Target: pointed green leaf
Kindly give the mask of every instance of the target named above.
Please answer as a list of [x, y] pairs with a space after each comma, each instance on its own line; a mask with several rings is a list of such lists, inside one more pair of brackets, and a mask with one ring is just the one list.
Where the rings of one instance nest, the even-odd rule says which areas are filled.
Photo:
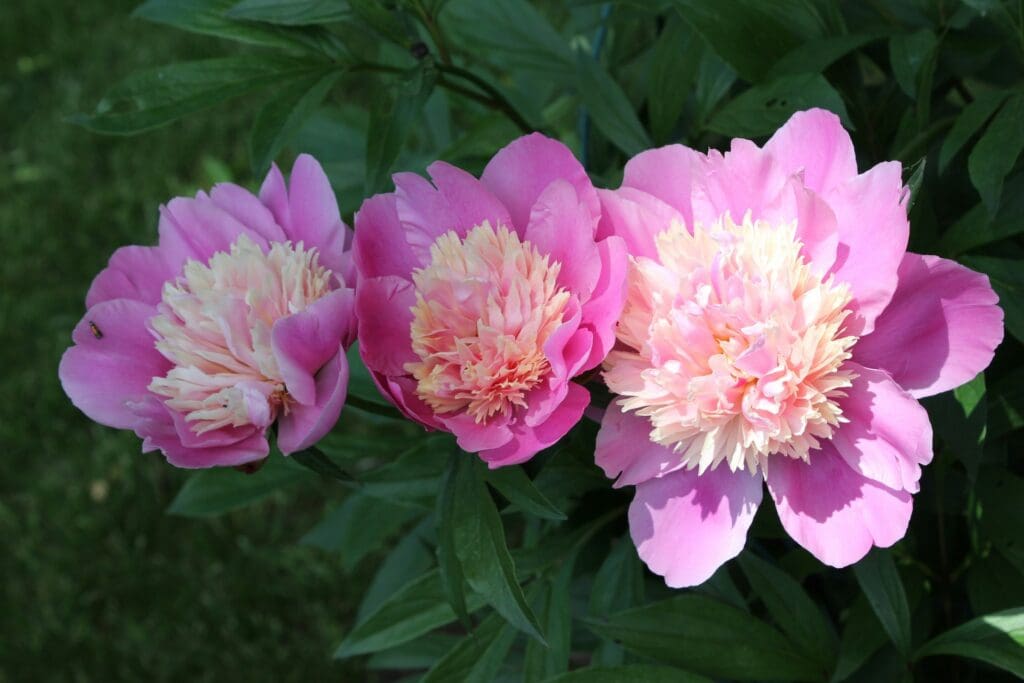
[[443, 588], [448, 601], [463, 627], [469, 632], [472, 628], [465, 602], [464, 577], [459, 559], [456, 553], [454, 532], [456, 524], [455, 513], [456, 486], [459, 468], [468, 467], [472, 464], [465, 461], [465, 455], [457, 449], [453, 449], [440, 490], [437, 503], [438, 534], [437, 559]]
[[190, 477], [166, 510], [170, 514], [188, 517], [201, 517], [216, 516], [249, 505], [265, 498], [277, 490], [311, 477], [310, 473], [300, 466], [288, 461], [282, 456], [275, 454], [268, 458], [259, 469], [251, 473], [246, 473], [230, 468], [214, 468], [197, 472]]
[[232, 6], [225, 14], [229, 18], [292, 26], [314, 25], [340, 21], [348, 16], [347, 6], [345, 0], [243, 0]]
[[644, 664], [633, 664], [621, 666], [589, 666], [548, 679], [543, 683], [625, 683], [629, 682], [644, 683], [712, 683], [711, 679], [679, 669], [663, 666]]
[[903, 585], [890, 552], [876, 548], [855, 565], [853, 569], [859, 585], [885, 631], [898, 650], [905, 658], [909, 656], [911, 643], [911, 630], [910, 611]]
[[399, 84], [391, 90], [382, 89], [371, 112], [369, 129], [367, 135], [365, 192], [370, 195], [383, 191], [390, 185], [390, 170], [400, 154], [412, 125], [418, 117], [436, 82], [436, 73], [429, 59], [425, 59]]
[[577, 86], [579, 94], [597, 128], [617, 147], [627, 155], [634, 155], [652, 146], [650, 139], [638, 118], [632, 104], [621, 87], [594, 58], [582, 51], [577, 51]]
[[491, 470], [487, 470], [484, 476], [487, 482], [506, 498], [510, 503], [525, 513], [549, 520], [560, 521], [566, 519], [566, 515], [556, 507], [537, 489], [520, 466], [507, 466]]
[[517, 635], [517, 631], [506, 621], [496, 614], [488, 616], [475, 630], [460, 641], [427, 671], [421, 683], [442, 683], [450, 681], [458, 681], [462, 683], [493, 683]]
[[985, 133], [973, 149], [968, 159], [968, 169], [971, 182], [978, 191], [990, 215], [995, 214], [1000, 204], [1004, 179], [1013, 168], [1024, 147], [1024, 125], [1020, 125], [1024, 118], [1024, 94], [1018, 93], [1010, 98], [1002, 107], [989, 125]]
[[1010, 92], [1006, 90], [997, 90], [992, 92], [982, 94], [977, 97], [962, 110], [943, 142], [941, 149], [938, 168], [940, 173], [944, 172], [950, 161], [967, 142], [975, 134], [990, 120], [992, 116], [1008, 97]]
[[976, 618], [941, 635], [927, 643], [915, 653], [915, 659], [938, 655], [948, 655], [966, 657], [986, 662], [1020, 677], [1024, 677], [1024, 608], [1020, 607]]
[[918, 79], [937, 44], [937, 39], [934, 33], [926, 28], [911, 34], [902, 34], [894, 36], [890, 39], [890, 60], [895, 78], [902, 90], [912, 99], [916, 99], [918, 95]]
[[411, 508], [395, 505], [354, 492], [300, 539], [300, 543], [317, 547], [330, 552], [338, 553], [345, 571], [351, 572], [365, 556], [382, 548], [406, 524], [418, 514]]
[[724, 105], [706, 126], [710, 130], [728, 136], [752, 138], [769, 135], [787, 121], [794, 112], [814, 107], [820, 107], [836, 113], [846, 123], [849, 119], [843, 99], [821, 74], [802, 74], [793, 76], [786, 76], [770, 82], [750, 88]]
[[250, 136], [250, 159], [254, 176], [262, 176], [280, 152], [323, 99], [340, 75], [340, 71], [330, 71], [295, 80], [289, 84], [263, 106], [256, 116]]

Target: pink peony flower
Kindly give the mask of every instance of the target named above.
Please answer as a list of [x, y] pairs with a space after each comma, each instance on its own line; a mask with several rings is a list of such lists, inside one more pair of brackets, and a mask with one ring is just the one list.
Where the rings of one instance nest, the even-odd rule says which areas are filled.
[[618, 344], [603, 363], [606, 383], [620, 397], [606, 412], [597, 441], [596, 461], [619, 486], [637, 486], [629, 514], [630, 532], [644, 562], [674, 587], [700, 584], [741, 550], [766, 483], [788, 535], [822, 561], [837, 568], [858, 561], [873, 546], [887, 547], [905, 535], [922, 466], [932, 459], [932, 431], [927, 414], [916, 399], [949, 390], [971, 379], [988, 365], [1003, 334], [1001, 309], [986, 277], [946, 259], [907, 253], [908, 226], [900, 163], [886, 162], [858, 175], [852, 142], [833, 113], [814, 110], [795, 114], [762, 149], [747, 140], [735, 139], [729, 152], [704, 155], [678, 145], [646, 151], [629, 161], [620, 190], [599, 192], [604, 213], [598, 234], [622, 236], [631, 255], [625, 307], [617, 329]]
[[59, 368], [61, 383], [74, 404], [95, 421], [111, 427], [134, 430], [143, 440], [143, 451], [161, 450], [173, 465], [190, 468], [237, 465], [260, 460], [268, 455], [267, 429], [276, 422], [278, 447], [288, 454], [311, 446], [335, 424], [345, 399], [349, 372], [344, 351], [355, 339], [353, 275], [347, 243], [351, 241], [324, 171], [312, 157], [303, 154], [294, 165], [289, 189], [276, 166], [267, 174], [258, 198], [239, 186], [223, 183], [193, 198], [175, 198], [161, 208], [157, 247], [128, 246], [117, 250], [93, 282], [86, 299], [87, 312], [73, 332], [74, 345], [65, 352]]
[[596, 193], [581, 165], [563, 144], [535, 133], [512, 142], [491, 160], [480, 179], [440, 161], [428, 168], [433, 183], [409, 172], [394, 175], [396, 191], [368, 199], [357, 213], [354, 257], [359, 278], [356, 305], [361, 356], [384, 394], [406, 415], [427, 427], [452, 432], [464, 450], [477, 453], [493, 467], [522, 462], [558, 440], [578, 421], [589, 402], [589, 392], [572, 378], [599, 365], [614, 342], [614, 325], [622, 306], [626, 261], [623, 241], [616, 237], [594, 240], [601, 209]]

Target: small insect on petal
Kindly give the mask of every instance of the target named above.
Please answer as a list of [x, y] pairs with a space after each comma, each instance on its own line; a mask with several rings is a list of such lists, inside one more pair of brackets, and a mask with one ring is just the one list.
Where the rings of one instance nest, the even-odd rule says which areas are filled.
[[90, 321], [89, 323], [89, 327], [92, 334], [97, 340], [102, 339], [104, 335], [100, 328], [94, 322]]

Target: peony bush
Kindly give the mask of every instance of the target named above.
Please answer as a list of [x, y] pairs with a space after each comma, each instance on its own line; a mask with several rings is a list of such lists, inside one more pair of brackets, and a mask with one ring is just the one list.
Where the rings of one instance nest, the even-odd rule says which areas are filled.
[[[237, 488], [244, 503], [307, 474], [332, 480], [342, 503], [311, 533], [318, 542], [378, 569], [335, 657], [361, 657], [386, 680], [410, 671], [430, 680], [986, 680], [1024, 674], [1024, 618], [1015, 495], [1024, 489], [1018, 470], [1020, 311], [1016, 303], [1022, 102], [997, 56], [1023, 52], [1003, 42], [965, 67], [959, 42], [1017, 26], [1001, 2], [884, 10], [833, 3], [674, 3], [535, 6], [522, 0], [376, 3], [176, 2], [148, 0], [139, 17], [266, 48], [129, 76], [80, 124], [103, 133], [137, 133], [257, 87], [271, 91], [251, 130], [252, 173], [266, 176], [257, 194], [231, 182], [160, 206], [156, 246], [123, 246], [96, 277], [58, 372], [67, 396], [89, 419], [134, 433], [173, 466], [201, 469], [171, 507], [184, 514]], [[287, 181], [273, 160], [296, 157]], [[753, 26], [779, 40], [747, 41]]]

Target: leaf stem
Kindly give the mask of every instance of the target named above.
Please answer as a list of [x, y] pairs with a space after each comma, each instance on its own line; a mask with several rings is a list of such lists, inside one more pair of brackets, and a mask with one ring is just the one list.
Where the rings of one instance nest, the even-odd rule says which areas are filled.
[[482, 78], [469, 70], [450, 64], [438, 64], [438, 70], [442, 73], [467, 81], [484, 92], [490, 100], [492, 107], [501, 111], [525, 133], [533, 132], [535, 128], [525, 119], [505, 96], [499, 90]]

